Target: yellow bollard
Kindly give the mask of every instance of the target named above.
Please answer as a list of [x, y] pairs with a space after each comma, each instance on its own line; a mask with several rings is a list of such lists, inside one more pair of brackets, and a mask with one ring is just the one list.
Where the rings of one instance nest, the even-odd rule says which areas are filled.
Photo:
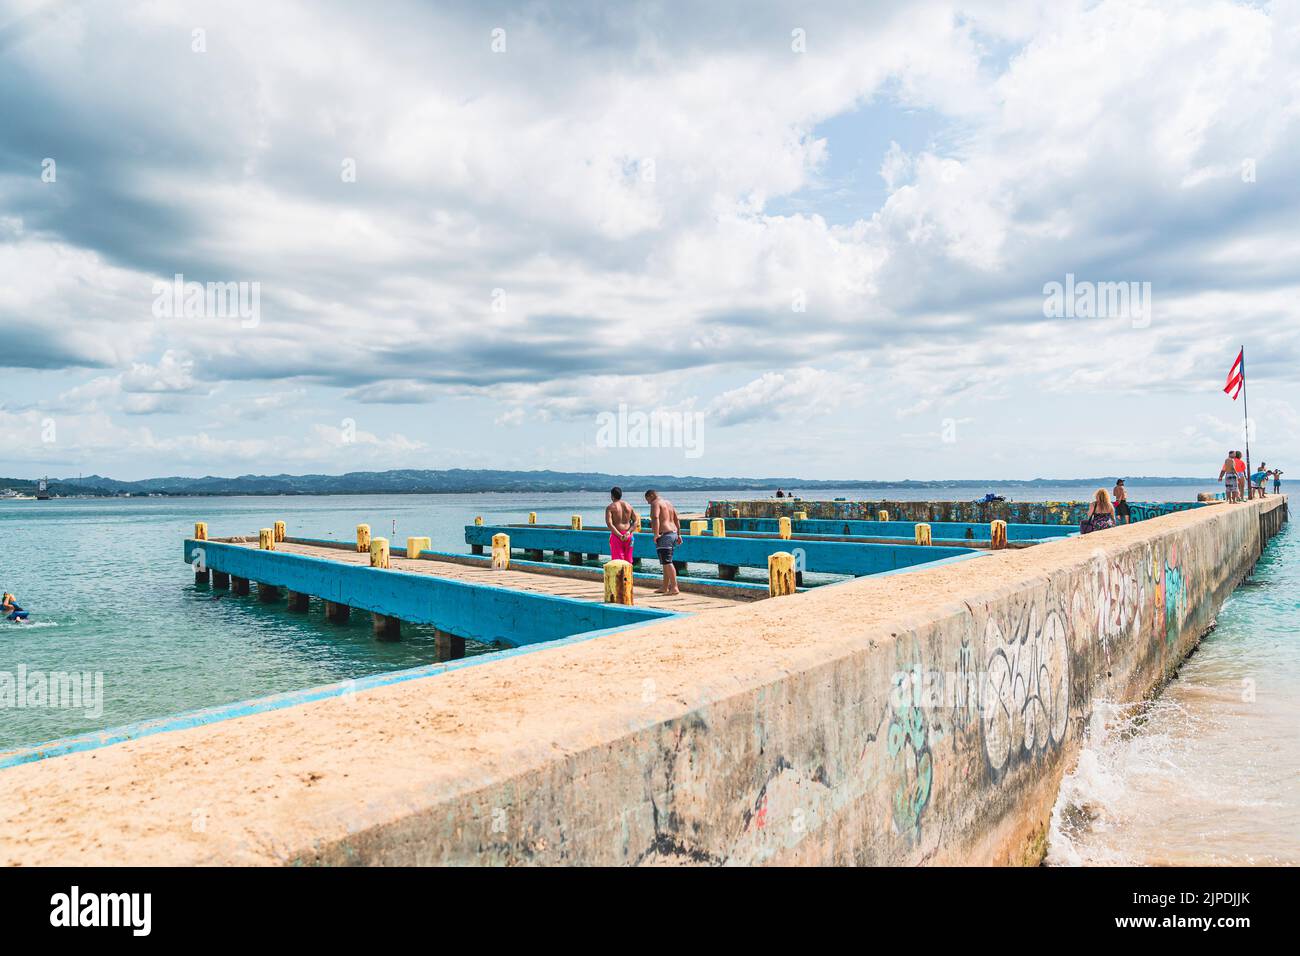
[[708, 524], [706, 520], [694, 519], [696, 520], [691, 520], [688, 533], [691, 535], [702, 535], [705, 531]]
[[712, 521], [712, 535], [715, 537], [726, 537], [725, 519], [721, 518], [714, 518]]
[[407, 558], [415, 559], [419, 557], [422, 551], [426, 551], [431, 549], [431, 539], [426, 536], [415, 536], [407, 538], [406, 554]]
[[806, 511], [797, 511], [793, 513], [794, 520], [799, 521], [804, 521], [808, 520], [808, 516]]
[[273, 530], [275, 543], [284, 542], [286, 535], [286, 523], [283, 521], [275, 521]]
[[482, 516], [476, 516], [474, 520], [474, 526], [483, 526], [483, 520]]
[[385, 538], [378, 537], [371, 540], [369, 547], [370, 567], [388, 569], [390, 565], [389, 541]]
[[995, 520], [991, 522], [991, 545], [992, 549], [1005, 549], [1007, 546], [1007, 526], [1005, 521], [1001, 520]]
[[730, 516], [734, 518], [740, 518], [740, 510], [737, 508], [732, 508], [730, 514]]
[[890, 519], [889, 512], [886, 510], [878, 510], [878, 520], [882, 522], [888, 522]]
[[917, 523], [915, 526], [915, 543], [918, 545], [925, 545], [927, 546], [932, 544], [932, 539], [931, 526], [927, 523]]
[[206, 522], [195, 522], [194, 540], [208, 540], [208, 527]]
[[492, 539], [492, 568], [498, 570], [505, 570], [509, 568], [510, 560], [510, 537], [504, 533], [496, 533]]
[[356, 525], [357, 543], [356, 549], [358, 553], [365, 553], [369, 551], [371, 540], [371, 530], [369, 525], [365, 524], [360, 524]]
[[769, 555], [768, 561], [769, 579], [769, 593], [771, 597], [790, 595], [795, 593], [796, 586], [795, 581], [794, 556], [788, 552], [776, 552]]
[[527, 523], [531, 525], [537, 524], [537, 512], [529, 512], [528, 517]]
[[581, 516], [576, 514], [571, 516], [571, 530], [582, 530], [582, 520]]
[[618, 560], [613, 560], [604, 564], [604, 602], [626, 605], [634, 605], [634, 582], [632, 565], [628, 561]]
[[791, 518], [783, 516], [779, 518], [779, 538], [787, 540], [791, 539], [792, 533]]
[[273, 529], [265, 528], [259, 530], [259, 549], [271, 551], [275, 551], [275, 542]]

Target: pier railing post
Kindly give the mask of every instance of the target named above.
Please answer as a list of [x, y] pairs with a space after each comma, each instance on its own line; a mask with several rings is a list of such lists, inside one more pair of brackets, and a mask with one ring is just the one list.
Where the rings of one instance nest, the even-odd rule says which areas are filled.
[[389, 541], [385, 538], [379, 537], [371, 540], [369, 551], [371, 567], [386, 569], [390, 567]]
[[1005, 549], [1007, 546], [1007, 524], [1004, 520], [996, 519], [991, 522], [991, 549]]
[[784, 596], [794, 594], [796, 589], [794, 562], [794, 555], [789, 552], [776, 552], [769, 555], [768, 560], [769, 582], [769, 593], [771, 597]]
[[604, 602], [631, 606], [634, 602], [634, 581], [632, 565], [628, 561], [618, 560], [611, 560], [604, 565]]
[[927, 523], [917, 523], [915, 526], [915, 544], [929, 546], [932, 542], [932, 532], [931, 525]]
[[492, 539], [492, 568], [498, 570], [508, 570], [510, 563], [510, 537], [504, 533], [496, 533]]
[[358, 553], [366, 553], [370, 550], [371, 532], [370, 526], [366, 524], [358, 524], [356, 528], [357, 542], [356, 549]]

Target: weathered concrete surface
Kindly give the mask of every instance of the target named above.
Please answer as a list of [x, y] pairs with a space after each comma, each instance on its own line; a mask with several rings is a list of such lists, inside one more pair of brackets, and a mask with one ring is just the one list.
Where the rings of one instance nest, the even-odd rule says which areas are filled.
[[[792, 515], [797, 512], [806, 512], [810, 519], [861, 520], [875, 519], [881, 510], [887, 511], [892, 519], [928, 522], [978, 522], [986, 524], [995, 519], [1016, 523], [1077, 525], [1087, 514], [1091, 501], [1005, 502], [984, 503], [969, 501], [806, 501], [794, 499], [760, 499], [756, 500], [710, 501], [706, 513], [710, 517], [731, 517], [734, 509], [741, 518], [768, 518]], [[1203, 507], [1203, 502], [1143, 502], [1131, 501], [1130, 505], [1134, 522], [1178, 511]]]
[[[1098, 699], [1131, 700], [1158, 688], [1212, 622], [1220, 603], [1252, 566], [1286, 499], [1205, 508], [1089, 535], [894, 577], [859, 580], [809, 593], [653, 624], [624, 633], [389, 687], [0, 771], [0, 859], [8, 863], [857, 863], [1017, 863], [1037, 860], [1059, 780], [1079, 749], [1082, 729]], [[932, 669], [954, 686], [980, 687], [994, 704], [981, 714], [959, 696], [931, 707], [893, 691]]]

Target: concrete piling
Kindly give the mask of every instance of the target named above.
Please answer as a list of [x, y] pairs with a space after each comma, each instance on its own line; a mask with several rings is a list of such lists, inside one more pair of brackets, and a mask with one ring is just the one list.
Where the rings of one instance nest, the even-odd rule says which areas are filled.
[[219, 589], [229, 589], [231, 581], [228, 573], [213, 570], [212, 572], [212, 587]]
[[932, 542], [932, 530], [930, 524], [926, 523], [917, 523], [915, 526], [915, 544], [920, 545], [929, 546]]
[[1003, 520], [998, 519], [991, 522], [991, 549], [1005, 549], [1007, 546], [1007, 523]]
[[357, 553], [366, 553], [370, 550], [371, 532], [370, 526], [366, 524], [357, 524], [356, 529], [357, 542], [356, 549]]
[[504, 533], [493, 534], [492, 543], [492, 568], [498, 570], [508, 570], [510, 563], [510, 537]]
[[279, 597], [279, 587], [259, 582], [257, 582], [257, 590], [258, 600], [262, 603], [271, 603], [277, 601]]
[[390, 642], [400, 640], [401, 632], [399, 619], [372, 611], [372, 629], [374, 637], [379, 641]]
[[440, 630], [435, 630], [435, 645], [436, 657], [439, 662], [443, 662], [463, 658], [465, 654], [465, 638]]
[[336, 623], [345, 623], [349, 621], [351, 609], [348, 605], [325, 600], [325, 615], [327, 620]]
[[736, 579], [740, 566], [728, 564], [718, 564], [718, 575], [720, 579], [730, 581]]
[[250, 584], [249, 579], [235, 576], [232, 576], [233, 593], [239, 596], [247, 596], [250, 592]]
[[304, 613], [308, 611], [309, 607], [309, 596], [305, 593], [290, 590], [287, 594], [287, 609], [294, 612]]
[[632, 606], [634, 602], [634, 582], [632, 566], [629, 562], [621, 560], [613, 560], [604, 564], [604, 602], [609, 603], [614, 603]]
[[195, 584], [208, 584], [211, 580], [211, 574], [210, 570], [205, 568], [204, 570], [195, 570]]
[[390, 567], [390, 558], [389, 543], [386, 538], [378, 537], [371, 540], [369, 551], [371, 567], [386, 569]]
[[784, 596], [794, 594], [796, 586], [793, 554], [788, 552], [775, 552], [768, 557], [769, 582], [769, 593], [771, 597]]
[[580, 552], [573, 552], [571, 551], [567, 553], [568, 562], [573, 565], [583, 565], [583, 554]]

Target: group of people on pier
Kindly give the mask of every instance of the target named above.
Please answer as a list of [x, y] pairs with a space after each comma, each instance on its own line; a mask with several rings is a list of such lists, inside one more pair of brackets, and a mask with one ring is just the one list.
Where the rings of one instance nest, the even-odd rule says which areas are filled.
[[[652, 489], [645, 492], [645, 498], [650, 508], [651, 531], [663, 574], [663, 584], [655, 593], [674, 595], [679, 593], [673, 555], [675, 548], [681, 544], [680, 521], [674, 505]], [[610, 491], [611, 500], [605, 511], [606, 525], [610, 532], [611, 559], [631, 562], [633, 558], [634, 535], [640, 526], [640, 517], [632, 506], [623, 500], [622, 488], [615, 486]]]

